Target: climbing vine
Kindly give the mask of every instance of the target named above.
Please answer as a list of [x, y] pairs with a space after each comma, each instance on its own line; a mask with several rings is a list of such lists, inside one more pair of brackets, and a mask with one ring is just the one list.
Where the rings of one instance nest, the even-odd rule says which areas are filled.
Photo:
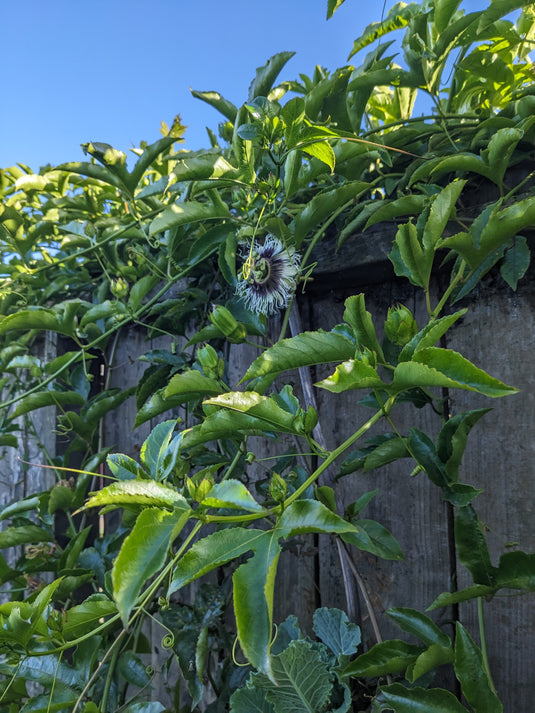
[[[282, 82], [278, 78], [293, 53], [279, 53], [257, 70], [244, 105], [237, 107], [216, 92], [193, 92], [223, 115], [218, 134], [209, 130], [210, 148], [193, 152], [180, 148], [185, 129], [179, 117], [161, 128], [162, 138], [133, 150], [133, 158], [105, 143], [84, 143], [85, 160], [33, 171], [22, 164], [1, 170], [0, 446], [17, 449], [22, 428], [40, 440], [34, 417], [39, 408], [55, 407], [60, 452], [42, 451], [42, 464], [58, 478], [54, 487], [8, 504], [1, 510], [0, 548], [19, 548], [16, 558], [0, 557], [0, 574], [7, 600], [0, 607], [0, 711], [161, 712], [143, 656], [151, 649], [142, 629], [147, 620], [160, 622], [164, 648], [182, 672], [176, 687], [176, 710], [249, 712], [374, 710], [487, 713], [502, 710], [484, 648], [459, 620], [450, 633], [417, 609], [393, 608], [388, 616], [419, 644], [389, 639], [364, 648], [358, 625], [340, 610], [319, 608], [314, 617], [314, 640], [302, 634], [295, 617], [273, 625], [278, 559], [288, 539], [310, 532], [336, 536], [342, 566], [353, 570], [352, 547], [390, 560], [403, 558], [395, 533], [360, 515], [375, 493], [365, 494], [342, 513], [335, 480], [324, 483], [326, 471], [338, 468], [340, 477], [410, 457], [454, 510], [456, 553], [474, 580], [468, 588], [440, 593], [429, 609], [478, 598], [480, 608], [501, 589], [514, 594], [535, 589], [535, 556], [515, 548], [493, 565], [473, 502], [480, 491], [462, 480], [461, 460], [470, 432], [488, 410], [480, 407], [446, 419], [441, 390], [464, 390], [495, 399], [517, 392], [461, 355], [436, 344], [467, 311], [458, 305], [492, 269], [514, 290], [530, 265], [529, 239], [535, 220], [532, 161], [535, 134], [533, 64], [535, 13], [530, 3], [493, 1], [485, 11], [466, 13], [458, 0], [395, 5], [355, 41], [346, 67]], [[396, 274], [424, 292], [427, 312], [426, 324], [418, 324], [407, 306], [392, 305], [382, 325], [367, 311], [365, 293], [347, 298], [342, 322], [325, 331], [296, 331], [290, 318], [316, 269], [318, 247], [335, 250], [372, 225], [387, 221], [396, 225], [389, 258]], [[314, 394], [309, 368], [329, 364], [332, 372], [314, 385], [332, 394], [361, 389], [373, 414], [332, 450], [327, 448], [314, 396], [299, 400], [288, 374], [299, 368], [303, 394]], [[164, 344], [142, 355], [147, 366], [136, 387], [120, 390], [107, 382], [118, 345], [132, 327]], [[105, 444], [102, 423], [129, 398], [136, 401], [135, 427], [155, 422], [136, 459]], [[444, 416], [435, 438], [414, 427], [406, 435], [392, 430], [392, 412], [406, 402]], [[258, 354], [236, 382], [229, 379], [228, 356], [240, 344], [254, 344]], [[280, 451], [258, 475], [263, 442], [286, 433], [299, 443], [299, 451]], [[464, 698], [433, 684], [435, 668], [451, 666]], [[180, 592], [215, 571], [220, 584], [201, 583], [193, 605], [185, 605]], [[470, 203], [471, 189], [482, 182], [491, 187], [492, 199], [481, 208]], [[430, 289], [432, 275], [439, 267], [449, 275], [438, 298]], [[116, 515], [113, 528], [100, 527], [93, 512]], [[377, 423], [386, 431], [364, 447], [365, 435]], [[50, 361], [41, 351], [44, 332], [55, 347]], [[385, 38], [395, 32], [404, 34], [400, 52]], [[279, 337], [271, 341], [267, 327], [278, 320]], [[414, 108], [423, 97], [429, 113], [419, 116]], [[328, 15], [343, 3], [328, 1]]]

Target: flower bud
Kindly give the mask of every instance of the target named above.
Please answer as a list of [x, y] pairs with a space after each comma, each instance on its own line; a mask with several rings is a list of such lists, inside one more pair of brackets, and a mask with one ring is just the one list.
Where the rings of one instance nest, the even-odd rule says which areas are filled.
[[410, 310], [402, 304], [389, 308], [386, 322], [385, 323], [385, 334], [390, 341], [400, 346], [405, 346], [416, 334], [418, 330], [417, 324]]

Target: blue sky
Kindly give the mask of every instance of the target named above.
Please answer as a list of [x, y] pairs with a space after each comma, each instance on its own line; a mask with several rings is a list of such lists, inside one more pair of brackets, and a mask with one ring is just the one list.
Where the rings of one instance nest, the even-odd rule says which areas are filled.
[[[145, 140], [150, 143], [160, 138], [159, 127], [162, 119], [170, 124], [177, 113], [188, 127], [185, 147], [193, 149], [209, 146], [204, 126], [216, 129], [221, 117], [213, 108], [190, 96], [190, 87], [202, 91], [215, 90], [239, 106], [246, 100], [248, 87], [257, 67], [281, 50], [297, 52], [281, 74], [282, 79], [296, 79], [301, 72], [311, 75], [317, 63], [332, 70], [345, 65], [354, 40], [367, 24], [380, 19], [384, 0], [346, 0], [330, 21], [326, 21], [327, 0], [91, 0], [1, 0], [0, 5], [1, 42], [4, 61], [0, 109], [0, 168], [23, 162], [35, 170], [42, 164], [84, 159], [79, 144], [89, 141], [103, 141], [125, 151]], [[465, 10], [479, 9], [489, 4], [483, 0], [463, 0]], [[394, 3], [387, 0], [387, 10]]]

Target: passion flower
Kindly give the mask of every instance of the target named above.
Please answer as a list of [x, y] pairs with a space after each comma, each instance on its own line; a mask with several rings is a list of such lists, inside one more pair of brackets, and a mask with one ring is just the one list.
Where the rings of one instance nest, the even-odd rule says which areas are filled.
[[236, 294], [245, 301], [247, 307], [253, 312], [259, 314], [273, 314], [287, 305], [296, 288], [299, 271], [300, 255], [291, 247], [286, 246], [278, 239], [271, 235], [267, 235], [262, 244], [256, 242], [248, 246], [243, 255], [244, 261], [241, 273], [238, 278], [236, 289]]

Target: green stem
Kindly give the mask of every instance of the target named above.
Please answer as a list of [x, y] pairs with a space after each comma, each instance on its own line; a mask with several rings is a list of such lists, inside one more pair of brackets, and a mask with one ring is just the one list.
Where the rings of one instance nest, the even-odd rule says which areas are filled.
[[435, 319], [439, 315], [456, 286], [462, 278], [464, 270], [466, 264], [464, 260], [462, 260], [459, 266], [459, 268], [456, 274], [450, 283], [436, 307], [430, 313], [430, 318]]
[[113, 679], [113, 676], [117, 662], [119, 654], [119, 647], [115, 647], [111, 658], [107, 674], [101, 702], [99, 708], [105, 713], [106, 713], [109, 696]]
[[483, 664], [484, 670], [487, 676], [488, 682], [493, 693], [497, 696], [497, 692], [494, 685], [489, 664], [487, 651], [484, 618], [483, 600], [481, 596], [477, 598], [478, 617], [480, 640]]

